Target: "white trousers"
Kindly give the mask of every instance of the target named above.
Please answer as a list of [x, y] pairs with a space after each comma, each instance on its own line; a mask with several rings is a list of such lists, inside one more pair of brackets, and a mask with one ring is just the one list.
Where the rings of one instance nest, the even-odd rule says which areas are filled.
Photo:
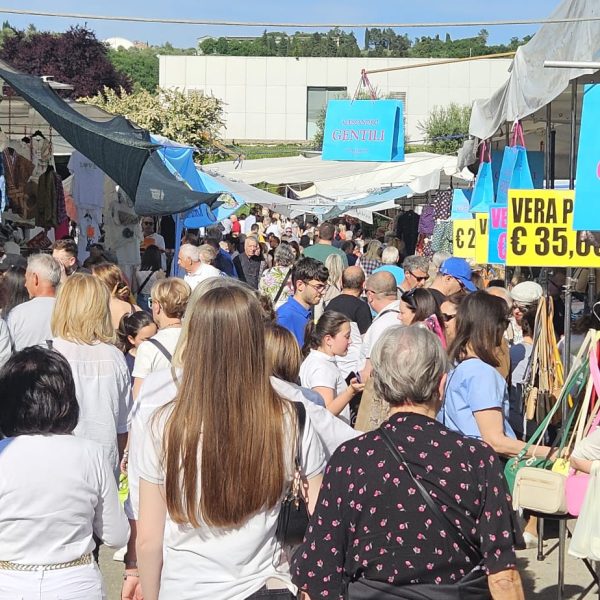
[[96, 563], [55, 570], [23, 572], [8, 570], [0, 570], [0, 600], [105, 600], [102, 578]]

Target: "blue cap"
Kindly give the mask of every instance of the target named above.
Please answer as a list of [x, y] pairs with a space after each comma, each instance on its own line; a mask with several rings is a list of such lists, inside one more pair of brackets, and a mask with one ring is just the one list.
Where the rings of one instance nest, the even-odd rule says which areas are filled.
[[452, 257], [445, 260], [442, 264], [439, 273], [450, 276], [461, 282], [468, 291], [473, 292], [477, 291], [476, 286], [471, 282], [472, 271], [466, 260], [462, 258]]
[[385, 271], [390, 272], [395, 278], [397, 287], [403, 283], [405, 279], [405, 273], [403, 268], [393, 265], [384, 265], [372, 271], [375, 273]]

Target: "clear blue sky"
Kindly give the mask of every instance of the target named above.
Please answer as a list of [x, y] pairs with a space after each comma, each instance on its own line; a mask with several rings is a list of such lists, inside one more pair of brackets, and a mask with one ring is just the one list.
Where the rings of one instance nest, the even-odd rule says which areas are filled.
[[[298, 22], [401, 22], [499, 20], [518, 18], [547, 18], [559, 4], [559, 0], [494, 0], [487, 2], [480, 0], [306, 0], [185, 0], [156, 2], [152, 0], [105, 0], [101, 2], [86, 2], [71, 0], [0, 0], [2, 8], [24, 9], [91, 14], [177, 18], [255, 21], [260, 20]], [[184, 25], [171, 25], [91, 21], [87, 24], [102, 39], [115, 36], [157, 44], [169, 41], [176, 47], [194, 47], [197, 38], [206, 35], [247, 35], [260, 34], [263, 30], [256, 28], [203, 27]], [[13, 26], [24, 28], [31, 22], [40, 30], [63, 31], [72, 25], [83, 24], [81, 20], [9, 15], [0, 13], [1, 20], [8, 19]], [[536, 33], [537, 26], [504, 26], [488, 28], [491, 43], [507, 42], [511, 37]], [[440, 34], [443, 38], [447, 30], [443, 29], [406, 29], [409, 37]], [[481, 27], [448, 30], [453, 39], [475, 35]], [[361, 46], [363, 41], [363, 29], [356, 29], [355, 34]]]

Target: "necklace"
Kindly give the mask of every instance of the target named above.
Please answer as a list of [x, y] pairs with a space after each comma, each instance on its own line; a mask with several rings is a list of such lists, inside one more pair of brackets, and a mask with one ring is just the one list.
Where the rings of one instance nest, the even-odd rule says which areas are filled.
[[169, 324], [161, 328], [162, 329], [172, 328], [177, 327], [181, 327], [181, 322], [177, 322], [179, 323], [175, 323]]

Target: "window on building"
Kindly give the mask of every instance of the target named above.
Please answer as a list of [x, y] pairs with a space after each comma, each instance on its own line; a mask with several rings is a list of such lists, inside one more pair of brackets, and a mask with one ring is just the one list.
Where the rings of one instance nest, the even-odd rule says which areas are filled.
[[405, 115], [407, 111], [406, 108], [407, 104], [406, 103], [406, 96], [407, 96], [406, 92], [398, 91], [390, 91], [388, 95], [386, 96], [390, 99], [399, 100], [403, 102], [404, 109], [404, 113]]
[[336, 99], [343, 99], [347, 97], [347, 87], [307, 87], [307, 122], [306, 133], [308, 141], [313, 138], [317, 130], [317, 125], [323, 111], [326, 107], [329, 100]]

